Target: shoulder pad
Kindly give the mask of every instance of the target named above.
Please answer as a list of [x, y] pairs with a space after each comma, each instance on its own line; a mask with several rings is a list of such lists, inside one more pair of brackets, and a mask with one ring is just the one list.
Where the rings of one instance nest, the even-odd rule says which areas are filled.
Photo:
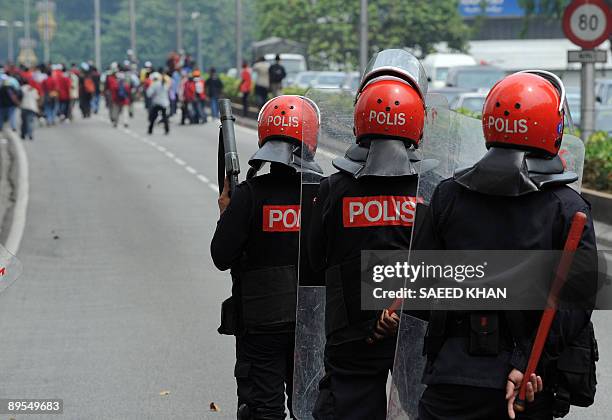
[[332, 164], [335, 168], [352, 176], [355, 177], [359, 174], [365, 165], [368, 155], [369, 149], [355, 144], [348, 148], [345, 154], [345, 156], [333, 159]]
[[530, 174], [531, 179], [538, 187], [540, 189], [547, 187], [558, 185], [565, 185], [570, 184], [578, 180], [579, 176], [574, 172], [565, 172], [558, 174]]
[[551, 159], [547, 159], [531, 157], [527, 157], [526, 162], [528, 170], [529, 176], [539, 189], [556, 185], [566, 185], [576, 181], [580, 177], [574, 172], [566, 172], [561, 159], [558, 155]]

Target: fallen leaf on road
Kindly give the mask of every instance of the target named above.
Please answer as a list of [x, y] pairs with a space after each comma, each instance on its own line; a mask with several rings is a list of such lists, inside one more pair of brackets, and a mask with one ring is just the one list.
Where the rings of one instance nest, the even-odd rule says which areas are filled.
[[218, 412], [221, 411], [219, 407], [216, 403], [212, 402], [210, 404], [210, 411]]
[[159, 394], [161, 396], [166, 396], [170, 394], [170, 391], [166, 390], [162, 390]]

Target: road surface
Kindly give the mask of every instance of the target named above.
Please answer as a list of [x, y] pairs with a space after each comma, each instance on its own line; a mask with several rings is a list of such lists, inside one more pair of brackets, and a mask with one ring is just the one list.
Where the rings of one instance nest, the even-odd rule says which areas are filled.
[[[25, 231], [18, 256], [25, 267], [22, 277], [0, 296], [0, 335], [3, 339], [0, 361], [0, 396], [13, 398], [64, 398], [64, 418], [77, 419], [226, 419], [235, 418], [235, 389], [233, 377], [233, 338], [216, 334], [221, 301], [230, 295], [230, 275], [218, 272], [210, 259], [209, 246], [218, 216], [216, 182], [217, 124], [172, 128], [171, 136], [164, 136], [159, 126], [153, 136], [146, 136], [144, 114], [141, 110], [130, 130], [113, 129], [105, 119], [97, 118], [37, 130], [35, 142], [25, 142], [30, 166], [30, 198]], [[239, 147], [243, 157], [257, 149], [254, 131], [238, 128]], [[219, 413], [209, 412], [210, 401], [222, 408]]]

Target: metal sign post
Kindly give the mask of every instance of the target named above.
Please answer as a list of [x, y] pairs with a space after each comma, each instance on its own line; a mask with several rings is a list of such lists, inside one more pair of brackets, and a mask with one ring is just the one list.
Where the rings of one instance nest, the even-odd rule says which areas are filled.
[[574, 43], [583, 48], [582, 51], [568, 51], [568, 62], [582, 62], [581, 81], [581, 127], [583, 141], [587, 140], [593, 132], [595, 119], [594, 113], [595, 109], [594, 84], [595, 74], [595, 63], [601, 59], [601, 51], [592, 50], [608, 38], [612, 28], [612, 13], [606, 3], [602, 0], [575, 0], [564, 10], [563, 23], [563, 29], [567, 37]]

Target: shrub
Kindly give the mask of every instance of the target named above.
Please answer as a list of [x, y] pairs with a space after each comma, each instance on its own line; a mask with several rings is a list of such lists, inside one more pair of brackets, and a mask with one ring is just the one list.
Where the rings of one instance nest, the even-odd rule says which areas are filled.
[[299, 95], [304, 96], [308, 90], [306, 89], [295, 86], [289, 86], [282, 89], [282, 93], [286, 95]]
[[589, 139], [586, 144], [584, 171], [583, 182], [586, 187], [601, 191], [612, 193], [612, 137], [604, 132], [595, 132]]
[[224, 96], [230, 99], [234, 102], [239, 102], [241, 95], [239, 91], [240, 80], [233, 77], [228, 76], [225, 74], [218, 74], [224, 86], [224, 91], [223, 89]]
[[460, 108], [456, 110], [456, 112], [470, 117], [475, 118], [480, 120], [482, 118], [482, 114], [479, 112], [475, 112], [470, 110], [466, 108]]

